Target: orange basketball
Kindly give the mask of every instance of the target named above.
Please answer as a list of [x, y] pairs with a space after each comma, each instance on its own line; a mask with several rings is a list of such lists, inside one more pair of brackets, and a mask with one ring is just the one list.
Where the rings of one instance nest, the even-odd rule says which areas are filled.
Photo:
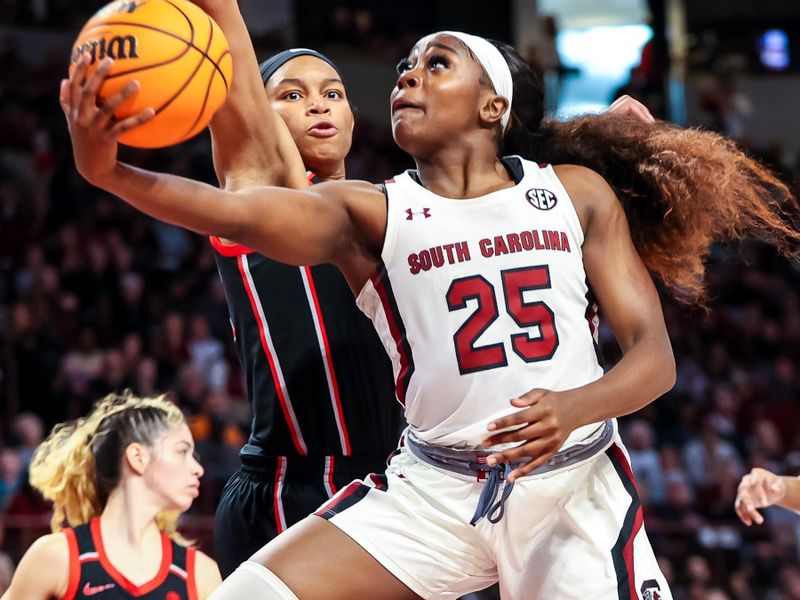
[[115, 114], [117, 120], [123, 119], [151, 106], [156, 112], [154, 119], [120, 136], [120, 142], [132, 146], [147, 148], [163, 147], [187, 140], [204, 129], [216, 111], [224, 102], [232, 81], [232, 62], [227, 41], [218, 25], [200, 8], [187, 0], [117, 0], [103, 7], [85, 24], [73, 47], [70, 68], [71, 76], [82, 52], [89, 52], [91, 60], [87, 73], [87, 78], [105, 56], [110, 56], [115, 62], [99, 93], [101, 99], [110, 97], [119, 92], [131, 80], [139, 80], [140, 90], [119, 107]]

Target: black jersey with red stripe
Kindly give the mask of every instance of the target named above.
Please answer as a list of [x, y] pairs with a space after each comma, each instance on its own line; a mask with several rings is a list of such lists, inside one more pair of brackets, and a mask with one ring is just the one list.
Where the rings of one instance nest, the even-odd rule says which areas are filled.
[[198, 600], [195, 577], [195, 561], [196, 551], [192, 548], [184, 548], [162, 534], [161, 566], [151, 581], [136, 586], [114, 567], [106, 555], [101, 534], [99, 517], [89, 523], [63, 531], [68, 539], [70, 568], [68, 588], [62, 600], [128, 600], [132, 598], [144, 600]]
[[396, 444], [402, 421], [401, 408], [395, 399], [391, 364], [370, 320], [357, 308], [352, 291], [338, 269], [330, 265], [299, 267], [282, 264], [241, 246], [224, 245], [212, 237], [216, 263], [225, 289], [235, 343], [253, 410], [251, 435], [241, 454], [247, 456], [334, 456], [375, 457], [382, 461]]

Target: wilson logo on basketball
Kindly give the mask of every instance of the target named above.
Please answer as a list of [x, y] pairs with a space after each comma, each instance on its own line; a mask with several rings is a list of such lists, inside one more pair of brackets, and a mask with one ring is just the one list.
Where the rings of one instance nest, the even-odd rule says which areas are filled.
[[218, 25], [196, 4], [187, 0], [117, 0], [99, 11], [85, 24], [72, 47], [70, 77], [80, 68], [90, 78], [105, 57], [114, 59], [96, 95], [104, 102], [122, 91], [133, 79], [139, 83], [139, 90], [116, 107], [114, 116], [119, 122], [149, 108], [155, 112], [155, 116], [143, 124], [125, 132], [118, 138], [120, 143], [143, 148], [163, 147], [185, 141], [202, 131], [225, 100], [230, 84], [233, 68], [228, 42]]
[[526, 192], [526, 198], [529, 203], [536, 208], [542, 210], [551, 210], [557, 203], [557, 198], [550, 190], [536, 188], [535, 189], [531, 189]]
[[135, 59], [140, 57], [137, 51], [137, 40], [135, 36], [131, 35], [126, 36], [115, 36], [108, 39], [102, 38], [89, 40], [74, 48], [70, 61], [72, 63], [76, 62], [81, 57], [84, 52], [88, 52], [90, 56], [90, 65], [106, 57], [109, 57], [116, 60], [121, 59]]

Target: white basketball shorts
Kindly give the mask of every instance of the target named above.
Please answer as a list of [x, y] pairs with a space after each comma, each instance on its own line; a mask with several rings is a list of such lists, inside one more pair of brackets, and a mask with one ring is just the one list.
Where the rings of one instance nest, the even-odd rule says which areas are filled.
[[499, 581], [503, 599], [519, 600], [669, 600], [673, 597], [660, 570], [642, 524], [642, 511], [626, 452], [617, 434], [609, 448], [580, 463], [552, 472], [518, 479], [506, 502], [504, 518], [494, 525], [485, 518], [475, 526], [469, 525], [484, 483], [422, 462], [404, 447], [391, 461], [384, 475], [372, 474], [343, 488], [316, 512], [346, 533], [415, 593], [426, 599], [455, 599]]

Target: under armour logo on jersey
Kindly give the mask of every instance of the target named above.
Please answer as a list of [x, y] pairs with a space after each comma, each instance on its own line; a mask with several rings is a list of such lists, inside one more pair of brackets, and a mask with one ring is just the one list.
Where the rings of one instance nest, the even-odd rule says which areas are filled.
[[422, 208], [422, 211], [414, 211], [410, 208], [407, 208], [405, 211], [407, 215], [406, 220], [413, 220], [415, 215], [422, 215], [426, 219], [431, 217], [430, 208]]
[[542, 210], [551, 210], [557, 203], [557, 198], [551, 191], [544, 189], [531, 189], [526, 192], [526, 198], [529, 203], [536, 208]]
[[652, 580], [647, 580], [642, 583], [640, 590], [642, 596], [642, 600], [661, 600], [660, 587], [657, 581], [650, 579]]

